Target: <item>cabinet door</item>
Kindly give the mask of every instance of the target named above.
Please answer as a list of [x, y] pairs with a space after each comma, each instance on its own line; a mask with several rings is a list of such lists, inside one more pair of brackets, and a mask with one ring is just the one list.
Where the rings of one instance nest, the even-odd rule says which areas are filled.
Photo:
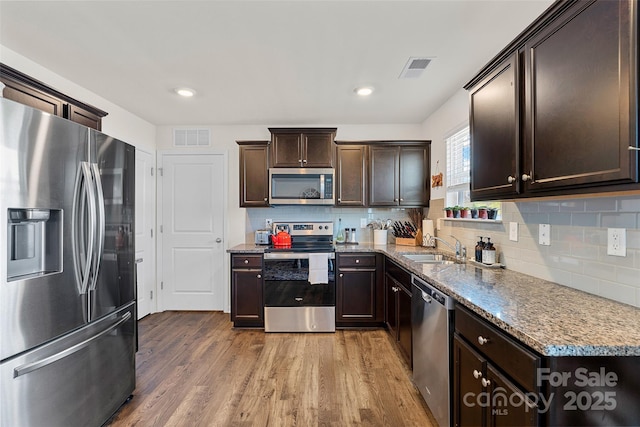
[[309, 167], [330, 168], [334, 167], [334, 155], [333, 142], [335, 134], [333, 133], [314, 133], [308, 132], [302, 134], [301, 138], [303, 150], [302, 157], [302, 163], [303, 167]]
[[57, 98], [18, 82], [4, 77], [0, 80], [6, 85], [3, 90], [2, 95], [3, 97], [51, 114], [62, 117], [64, 113], [63, 110], [63, 101]]
[[246, 145], [240, 146], [240, 151], [239, 155], [240, 161], [240, 190], [240, 207], [264, 207], [269, 206], [268, 199], [268, 146], [266, 142], [261, 145]]
[[637, 152], [629, 151], [628, 146], [637, 146], [635, 125], [637, 118], [635, 87], [637, 83], [637, 72], [635, 68], [636, 34], [634, 30], [637, 13], [635, 1], [579, 1], [565, 11], [563, 15], [525, 44], [526, 72], [525, 174], [532, 178], [524, 182], [527, 192], [574, 186], [587, 186], [602, 183], [637, 181]]
[[519, 90], [518, 53], [516, 52], [473, 88], [470, 93], [471, 200], [490, 200], [494, 198], [515, 195], [519, 189], [519, 148], [520, 144], [519, 123]]
[[337, 146], [337, 153], [336, 184], [337, 192], [336, 205], [341, 206], [366, 206], [366, 146], [362, 145]]
[[373, 146], [369, 148], [370, 157], [369, 180], [369, 206], [397, 206], [399, 202], [398, 190], [399, 166], [399, 148], [396, 146]]
[[429, 206], [430, 196], [430, 166], [429, 145], [425, 146], [414, 146], [400, 147], [399, 158], [399, 206]]
[[102, 118], [91, 112], [79, 107], [72, 104], [66, 104], [64, 108], [65, 112], [64, 114], [66, 118], [72, 121], [97, 130], [101, 130], [101, 119]]
[[493, 368], [491, 364], [487, 364], [486, 375], [486, 390], [489, 394], [487, 413], [487, 425], [492, 427], [511, 426], [518, 426], [525, 427], [538, 425], [537, 407], [512, 383], [505, 377]]
[[400, 285], [400, 289], [397, 293], [398, 303], [398, 344], [401, 351], [408, 363], [410, 368], [412, 366], [412, 333], [411, 310], [411, 305], [412, 293]]
[[302, 152], [301, 133], [272, 133], [271, 156], [271, 167], [302, 167], [302, 162], [303, 154]]
[[375, 269], [340, 269], [338, 277], [336, 293], [336, 313], [338, 322], [374, 322], [378, 320], [376, 317], [377, 312], [376, 289], [376, 270]]
[[485, 414], [484, 403], [487, 400], [482, 400], [484, 390], [481, 381], [484, 375], [486, 363], [484, 359], [456, 335], [454, 335], [453, 344], [453, 400], [452, 404], [453, 410], [453, 419], [454, 425], [458, 427], [475, 426], [480, 426], [484, 425]]
[[232, 269], [231, 319], [234, 323], [234, 326], [245, 326], [264, 327], [263, 302], [263, 285], [262, 270], [258, 269]]

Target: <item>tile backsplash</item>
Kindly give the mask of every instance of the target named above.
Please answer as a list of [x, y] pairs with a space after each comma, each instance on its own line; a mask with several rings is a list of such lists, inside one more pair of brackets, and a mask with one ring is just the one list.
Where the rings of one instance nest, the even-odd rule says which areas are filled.
[[356, 238], [358, 242], [373, 242], [373, 233], [371, 228], [360, 228], [362, 218], [366, 219], [367, 224], [373, 220], [379, 219], [408, 220], [408, 215], [404, 209], [394, 208], [340, 208], [316, 206], [280, 206], [269, 208], [257, 208], [247, 209], [245, 242], [250, 243], [254, 241], [254, 230], [265, 229], [265, 219], [271, 219], [275, 222], [282, 221], [332, 221], [334, 225], [334, 237], [337, 236], [339, 223], [343, 228], [356, 228]]
[[[440, 220], [441, 229], [436, 232], [439, 237], [452, 242], [450, 235], [454, 235], [464, 243], [470, 256], [479, 236], [490, 237], [497, 248], [499, 259], [509, 269], [551, 281], [638, 307], [640, 307], [640, 195], [631, 196], [588, 198], [565, 200], [503, 202], [501, 211], [502, 223], [469, 222]], [[370, 228], [360, 229], [360, 219], [365, 217], [367, 222], [377, 219], [407, 220], [405, 209], [305, 207], [288, 206], [284, 207], [247, 209], [245, 242], [253, 242], [255, 230], [264, 228], [267, 217], [275, 221], [300, 220], [314, 220], [333, 221], [337, 235], [338, 220], [342, 219], [342, 227], [356, 228], [357, 241], [362, 242], [373, 242], [373, 234]], [[607, 228], [626, 228], [626, 257], [607, 256]], [[431, 200], [431, 207], [425, 211], [427, 217], [435, 220], [443, 216], [444, 199]], [[538, 243], [539, 224], [551, 224], [551, 246], [543, 246]], [[518, 222], [518, 241], [509, 240], [509, 222]]]
[[[459, 238], [467, 248], [472, 249], [478, 240], [478, 236], [489, 237], [495, 243], [502, 263], [509, 269], [551, 281], [638, 307], [640, 302], [640, 196], [625, 196], [582, 199], [512, 202], [502, 202], [502, 223], [460, 222], [441, 220], [441, 229], [437, 233], [445, 238], [452, 234]], [[607, 255], [607, 228], [622, 228], [626, 230], [626, 257]], [[543, 246], [538, 243], [539, 224], [551, 224], [551, 245]], [[518, 241], [510, 241], [509, 236], [509, 222], [518, 222]], [[441, 212], [434, 211], [433, 202], [430, 217], [442, 216]]]

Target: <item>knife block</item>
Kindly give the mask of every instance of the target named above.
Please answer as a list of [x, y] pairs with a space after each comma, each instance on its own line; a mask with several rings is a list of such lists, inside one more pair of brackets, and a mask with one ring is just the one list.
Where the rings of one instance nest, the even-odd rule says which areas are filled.
[[420, 229], [416, 234], [415, 238], [396, 238], [396, 242], [395, 243], [396, 245], [409, 246], [421, 246], [422, 244], [422, 233]]

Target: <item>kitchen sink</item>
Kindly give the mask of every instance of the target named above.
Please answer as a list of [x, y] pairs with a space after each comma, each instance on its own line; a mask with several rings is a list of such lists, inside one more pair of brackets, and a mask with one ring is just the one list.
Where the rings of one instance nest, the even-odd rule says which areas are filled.
[[406, 254], [402, 256], [413, 262], [431, 264], [454, 264], [454, 261], [444, 259], [442, 254]]

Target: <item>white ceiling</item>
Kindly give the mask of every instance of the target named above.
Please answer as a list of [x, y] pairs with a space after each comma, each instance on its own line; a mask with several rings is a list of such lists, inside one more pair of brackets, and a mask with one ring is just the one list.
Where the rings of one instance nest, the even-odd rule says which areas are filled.
[[[237, 124], [413, 124], [422, 122], [470, 79], [484, 65], [551, 4], [551, 0], [454, 1], [309, 1], [190, 1], [0, 1], [0, 44], [22, 55], [156, 125]], [[409, 57], [433, 57], [433, 61], [419, 79], [398, 79]], [[181, 100], [171, 91], [181, 85], [197, 90], [197, 97]], [[361, 84], [376, 87], [373, 95], [366, 99], [356, 97], [352, 90]]]

